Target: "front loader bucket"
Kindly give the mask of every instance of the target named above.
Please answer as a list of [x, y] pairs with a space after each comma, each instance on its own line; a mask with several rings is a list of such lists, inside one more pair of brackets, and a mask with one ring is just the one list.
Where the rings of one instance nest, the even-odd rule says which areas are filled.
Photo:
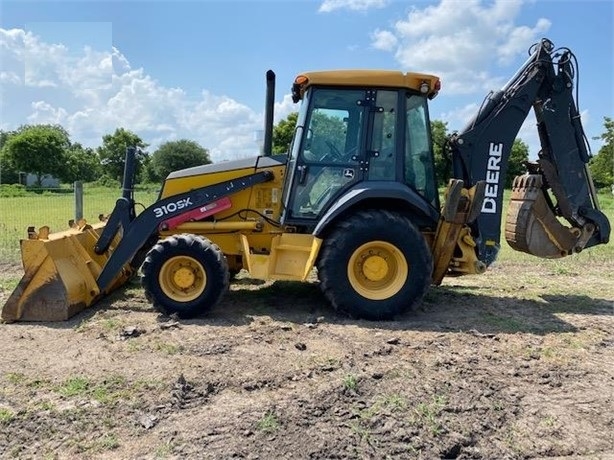
[[542, 182], [541, 175], [525, 175], [516, 177], [513, 183], [511, 200], [508, 210], [505, 228], [505, 234], [507, 242], [513, 249], [544, 258], [560, 258], [581, 250], [583, 246], [580, 242], [582, 231], [577, 228], [571, 228], [564, 225], [558, 220], [545, 197]]
[[[2, 309], [1, 319], [8, 322], [21, 320], [26, 321], [58, 321], [65, 320], [91, 305], [100, 298], [101, 293], [96, 280], [118, 240], [117, 237], [108, 252], [98, 256], [94, 251], [94, 246], [105, 224], [101, 223], [90, 225], [81, 222], [80, 226], [61, 232], [49, 234], [47, 227], [41, 228], [38, 234], [29, 229], [29, 239], [20, 241], [24, 275]], [[124, 284], [132, 275], [132, 269], [127, 265], [115, 279], [106, 293]]]

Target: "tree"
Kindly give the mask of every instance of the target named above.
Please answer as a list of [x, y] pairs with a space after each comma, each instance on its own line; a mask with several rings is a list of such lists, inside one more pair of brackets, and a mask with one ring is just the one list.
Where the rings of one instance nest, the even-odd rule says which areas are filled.
[[529, 146], [519, 138], [515, 139], [511, 149], [506, 177], [505, 186], [507, 188], [511, 188], [513, 180], [516, 176], [524, 174], [527, 170], [526, 165], [529, 159]]
[[8, 140], [12, 133], [5, 131], [0, 130], [0, 184], [11, 184], [19, 182], [19, 176], [18, 172], [12, 163], [10, 162], [5, 153], [4, 146]]
[[27, 125], [20, 128], [6, 140], [3, 149], [5, 159], [19, 171], [35, 174], [37, 178], [37, 184], [41, 186], [43, 175], [59, 175], [64, 164], [66, 152], [70, 145], [68, 133], [59, 125]]
[[[312, 142], [318, 143], [321, 141], [327, 140], [337, 147], [338, 149], [343, 150], [345, 142], [345, 126], [342, 120], [337, 117], [331, 115], [327, 115], [324, 111], [314, 111], [311, 122], [312, 136]], [[288, 115], [286, 119], [279, 122], [273, 129], [273, 153], [285, 153], [289, 150], [294, 134], [299, 113], [295, 112]], [[319, 147], [323, 150], [329, 149], [324, 145]]]
[[278, 124], [274, 126], [272, 139], [273, 143], [273, 153], [281, 154], [288, 152], [294, 135], [298, 116], [297, 111], [289, 114], [285, 120], [281, 120]]
[[138, 147], [135, 162], [137, 176], [141, 173], [146, 153], [143, 151], [147, 146], [137, 134], [123, 128], [117, 128], [113, 134], [104, 135], [102, 144], [97, 150], [100, 161], [103, 174], [104, 174], [115, 180], [121, 180], [123, 176], [126, 148], [131, 146]]
[[310, 150], [314, 151], [319, 155], [329, 152], [331, 149], [330, 144], [337, 148], [335, 149], [343, 154], [346, 150], [346, 126], [343, 120], [335, 113], [330, 115], [323, 109], [316, 109], [312, 114], [309, 128], [311, 131], [311, 145]]
[[600, 136], [594, 139], [600, 139], [604, 141], [604, 145], [600, 148], [598, 153], [589, 161], [589, 167], [594, 183], [597, 188], [611, 187], [614, 183], [614, 120], [608, 117], [604, 117], [604, 124], [605, 132]]
[[150, 179], [158, 181], [167, 177], [170, 172], [195, 166], [211, 163], [208, 150], [202, 147], [195, 141], [184, 139], [174, 141], [169, 141], [164, 143], [155, 151], [151, 157], [150, 172], [151, 170]]
[[58, 177], [63, 181], [71, 183], [78, 180], [86, 182], [93, 181], [100, 177], [101, 173], [101, 166], [98, 157], [93, 149], [89, 148], [84, 148], [80, 143], [74, 143], [69, 148], [66, 153], [65, 165]]
[[0, 151], [1, 151], [11, 135], [12, 134], [6, 131], [0, 130]]
[[430, 123], [433, 146], [434, 162], [435, 173], [437, 180], [437, 186], [443, 186], [447, 185], [451, 176], [451, 160], [449, 154], [445, 151], [445, 147], [448, 135], [447, 130], [447, 123], [440, 120], [433, 120]]

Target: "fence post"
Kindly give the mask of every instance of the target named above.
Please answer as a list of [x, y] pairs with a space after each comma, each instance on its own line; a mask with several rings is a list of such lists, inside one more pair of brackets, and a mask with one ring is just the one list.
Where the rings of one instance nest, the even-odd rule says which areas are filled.
[[83, 183], [80, 181], [75, 181], [74, 184], [75, 209], [75, 221], [78, 221], [83, 218]]

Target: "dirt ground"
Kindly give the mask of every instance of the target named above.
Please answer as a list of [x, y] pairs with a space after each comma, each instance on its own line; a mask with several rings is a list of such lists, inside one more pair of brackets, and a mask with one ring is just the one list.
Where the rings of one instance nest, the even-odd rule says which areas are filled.
[[[614, 261], [594, 261], [588, 256], [571, 262], [508, 263], [495, 264], [486, 275], [446, 280], [443, 286], [431, 289], [417, 310], [391, 322], [356, 321], [336, 314], [322, 298], [316, 283], [262, 283], [240, 277], [220, 304], [205, 318], [179, 321], [159, 315], [146, 303], [137, 281], [66, 323], [0, 324], [2, 351], [0, 383], [0, 458], [209, 458], [286, 459], [398, 458], [495, 459], [548, 458], [613, 459], [614, 444]], [[10, 294], [1, 280], [15, 278], [17, 272], [5, 267], [0, 278], [0, 303]]]

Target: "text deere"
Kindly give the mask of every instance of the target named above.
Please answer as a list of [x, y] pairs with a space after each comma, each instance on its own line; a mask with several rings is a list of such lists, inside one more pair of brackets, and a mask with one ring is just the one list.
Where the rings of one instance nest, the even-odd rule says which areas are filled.
[[496, 198], [498, 193], [500, 174], [500, 167], [501, 157], [503, 150], [503, 143], [490, 143], [489, 148], [489, 154], [486, 173], [486, 181], [485, 196], [481, 211], [483, 213], [491, 213], [493, 214], [497, 212], [497, 203]]

